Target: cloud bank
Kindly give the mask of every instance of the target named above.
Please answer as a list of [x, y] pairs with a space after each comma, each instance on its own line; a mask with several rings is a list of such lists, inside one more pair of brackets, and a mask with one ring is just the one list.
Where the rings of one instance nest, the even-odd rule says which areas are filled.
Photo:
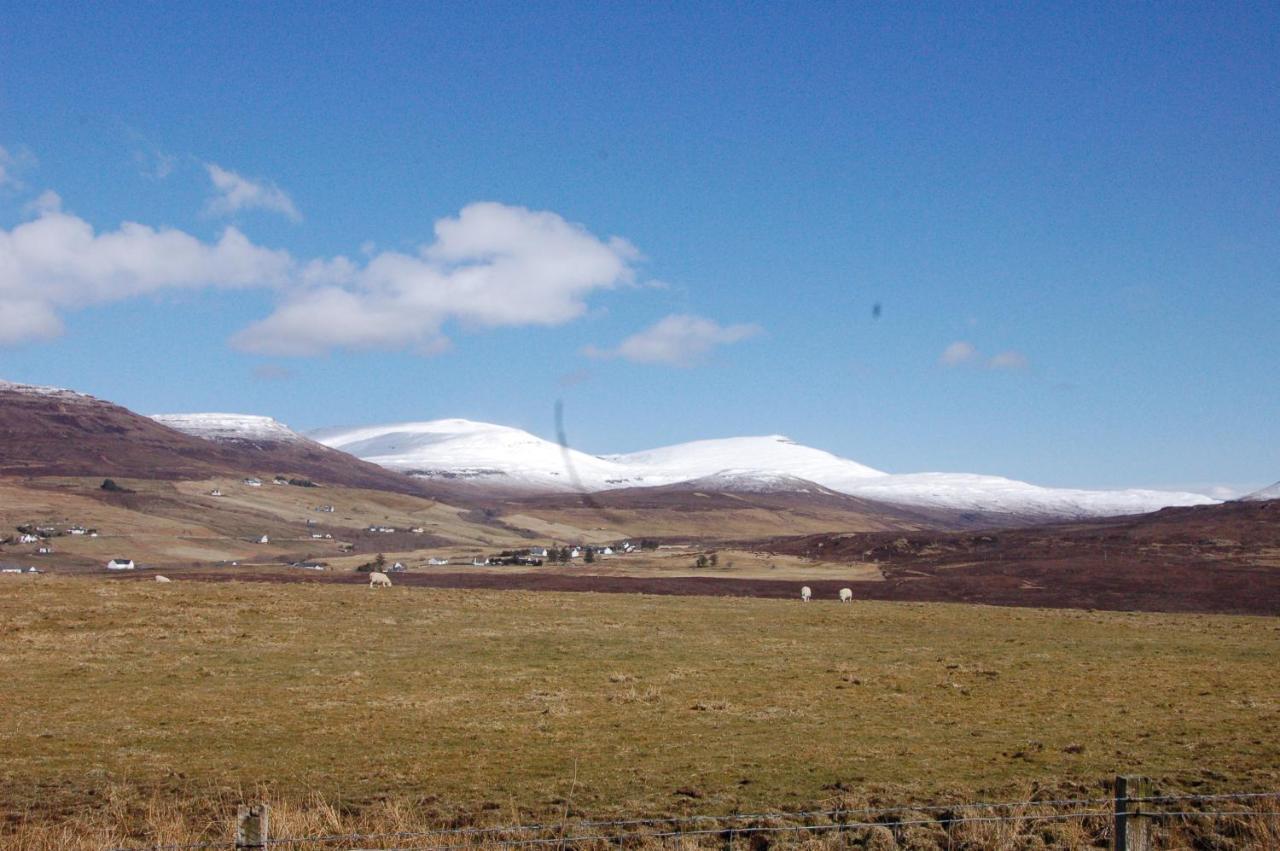
[[475, 328], [561, 325], [585, 314], [591, 293], [633, 283], [640, 253], [623, 238], [602, 239], [555, 214], [491, 202], [475, 203], [436, 223], [434, 240], [413, 253], [377, 251], [360, 263], [341, 256], [300, 262], [287, 252], [259, 247], [233, 226], [225, 229], [219, 238], [209, 243], [182, 231], [127, 222], [114, 231], [97, 232], [88, 222], [63, 210], [57, 194], [48, 191], [27, 207], [35, 218], [0, 233], [0, 296], [8, 308], [0, 321], [0, 345], [13, 345], [61, 334], [61, 312], [173, 289], [250, 287], [271, 289], [280, 295], [273, 313], [239, 332], [231, 342], [241, 350], [268, 355], [316, 355], [335, 349], [408, 349], [429, 355], [450, 346], [442, 328], [448, 321]]
[[636, 363], [669, 365], [687, 367], [695, 364], [704, 358], [714, 347], [742, 341], [763, 333], [759, 325], [741, 324], [722, 326], [712, 320], [688, 314], [672, 314], [623, 341], [616, 349], [608, 350], [589, 346], [584, 352], [595, 357], [620, 357]]
[[280, 286], [286, 283], [292, 262], [288, 254], [256, 246], [237, 229], [228, 227], [216, 242], [204, 242], [184, 232], [127, 222], [114, 231], [97, 233], [89, 223], [63, 211], [57, 194], [45, 191], [31, 207], [39, 216], [8, 231], [0, 230], [0, 297], [7, 307], [0, 319], [0, 344], [11, 345], [57, 336], [63, 329], [58, 312], [174, 289], [213, 287]]

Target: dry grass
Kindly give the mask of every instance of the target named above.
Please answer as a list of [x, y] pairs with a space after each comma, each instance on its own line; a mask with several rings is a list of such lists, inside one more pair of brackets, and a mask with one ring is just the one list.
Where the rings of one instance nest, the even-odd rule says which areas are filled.
[[[363, 587], [119, 582], [44, 576], [0, 580], [0, 716], [3, 727], [0, 809], [12, 814], [0, 845], [28, 849], [223, 836], [234, 802], [261, 797], [276, 803], [277, 832], [400, 826], [416, 830], [466, 822], [505, 823], [643, 814], [719, 813], [929, 800], [1019, 799], [1049, 789], [1097, 797], [1106, 778], [1119, 771], [1152, 774], [1164, 788], [1280, 788], [1280, 692], [1274, 676], [1280, 625], [1270, 619], [1017, 610], [941, 605], [798, 603], [788, 601], [578, 594], [476, 593], [400, 588], [374, 593]], [[1043, 847], [1049, 826], [998, 836], [980, 823], [954, 826], [950, 847]], [[904, 829], [842, 834], [841, 843], [909, 845]], [[1275, 818], [1236, 826], [1235, 848], [1276, 833]], [[1102, 828], [1069, 824], [1054, 847], [1080, 847]], [[960, 830], [989, 832], [955, 845]]]

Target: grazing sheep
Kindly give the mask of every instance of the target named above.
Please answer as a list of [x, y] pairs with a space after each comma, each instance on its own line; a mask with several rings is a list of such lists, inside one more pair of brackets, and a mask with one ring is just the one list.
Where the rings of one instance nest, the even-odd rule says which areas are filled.
[[839, 592], [839, 598], [842, 603], [851, 602], [853, 598], [853, 591], [849, 588], [842, 588]]
[[390, 579], [386, 574], [379, 572], [370, 572], [370, 583], [369, 587], [391, 587], [392, 583]]
[[812, 596], [812, 589], [808, 586], [803, 586], [801, 589], [800, 594], [802, 602], [809, 602]]
[[155, 581], [159, 583], [170, 583], [171, 581], [170, 579], [162, 575], [155, 575]]

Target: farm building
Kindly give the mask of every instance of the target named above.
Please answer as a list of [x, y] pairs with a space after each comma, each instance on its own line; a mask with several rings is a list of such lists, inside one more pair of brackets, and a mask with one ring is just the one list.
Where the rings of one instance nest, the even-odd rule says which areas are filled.
[[135, 570], [135, 564], [133, 560], [123, 557], [117, 557], [108, 562], [106, 566], [106, 570]]

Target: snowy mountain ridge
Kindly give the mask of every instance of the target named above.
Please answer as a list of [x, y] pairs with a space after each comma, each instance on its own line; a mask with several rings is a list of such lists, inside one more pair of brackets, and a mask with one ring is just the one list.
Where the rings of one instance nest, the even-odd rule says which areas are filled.
[[1042, 487], [1001, 477], [959, 473], [890, 474], [777, 435], [702, 440], [627, 454], [597, 456], [568, 448], [516, 428], [456, 419], [343, 429], [324, 429], [310, 433], [311, 439], [385, 467], [426, 478], [452, 478], [529, 492], [598, 491], [722, 480], [727, 487], [803, 491], [800, 481], [852, 496], [904, 505], [952, 509], [990, 511], [1049, 518], [1078, 518], [1148, 512], [1165, 506], [1211, 504], [1218, 502], [1202, 494], [1140, 490], [1101, 491]]

